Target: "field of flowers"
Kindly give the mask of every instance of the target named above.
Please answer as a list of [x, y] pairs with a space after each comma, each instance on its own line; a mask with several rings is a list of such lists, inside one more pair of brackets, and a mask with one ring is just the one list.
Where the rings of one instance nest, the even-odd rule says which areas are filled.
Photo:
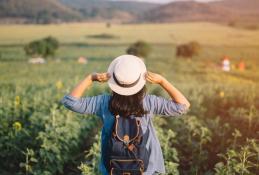
[[[190, 59], [175, 58], [175, 43], [152, 43], [152, 54], [144, 60], [148, 69], [161, 74], [170, 80], [175, 86], [181, 90], [191, 103], [191, 108], [188, 114], [178, 118], [156, 116], [154, 121], [163, 151], [168, 175], [255, 175], [259, 174], [259, 53], [257, 45], [243, 46], [238, 45], [229, 46], [208, 44], [204, 43], [201, 54]], [[87, 74], [93, 72], [105, 72], [111, 60], [115, 57], [125, 53], [128, 43], [117, 44], [111, 43], [91, 43], [87, 45], [71, 43], [69, 39], [62, 44], [56, 55], [56, 59], [48, 59], [46, 64], [34, 65], [28, 63], [19, 39], [23, 33], [15, 35], [12, 39], [12, 45], [5, 45], [9, 38], [5, 36], [0, 48], [0, 151], [0, 174], [12, 175], [17, 174], [53, 175], [98, 174], [98, 165], [100, 149], [99, 139], [100, 135], [101, 123], [96, 116], [79, 115], [69, 111], [60, 104], [60, 100]], [[232, 66], [231, 72], [222, 72], [218, 67], [221, 57], [226, 54], [231, 57], [231, 62], [234, 66], [243, 58], [246, 64], [246, 71], [241, 71]], [[95, 95], [110, 91], [106, 84], [95, 83], [92, 88], [87, 91], [85, 95]], [[153, 85], [148, 85], [148, 93], [169, 97], [160, 87]], [[85, 56], [89, 59], [87, 64], [80, 64], [76, 62], [79, 56]], [[34, 37], [28, 38], [29, 34], [25, 33], [24, 40], [29, 40]], [[242, 31], [247, 35], [252, 36], [253, 32]], [[247, 42], [253, 43], [249, 36]], [[161, 30], [166, 31], [165, 26]], [[85, 37], [85, 33], [79, 37]], [[122, 38], [124, 42], [128, 38]], [[54, 27], [50, 26], [49, 31]]]

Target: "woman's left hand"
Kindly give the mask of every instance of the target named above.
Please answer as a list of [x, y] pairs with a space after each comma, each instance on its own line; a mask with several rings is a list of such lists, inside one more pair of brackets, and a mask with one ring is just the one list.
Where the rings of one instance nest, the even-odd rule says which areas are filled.
[[107, 82], [109, 80], [110, 76], [110, 74], [106, 72], [107, 73], [94, 73], [91, 75], [92, 79], [92, 81], [105, 82]]

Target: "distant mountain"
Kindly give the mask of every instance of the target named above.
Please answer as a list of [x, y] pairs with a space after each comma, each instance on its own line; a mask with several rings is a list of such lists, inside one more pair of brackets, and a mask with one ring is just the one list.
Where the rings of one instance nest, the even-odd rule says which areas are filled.
[[144, 12], [152, 9], [159, 6], [158, 4], [152, 3], [143, 2], [125, 1], [119, 1], [97, 0], [60, 0], [62, 3], [70, 7], [79, 11], [86, 19], [95, 20], [117, 20], [127, 22], [131, 22], [129, 21], [135, 20], [136, 16], [143, 13]]
[[255, 22], [259, 23], [259, 0], [223, 0], [225, 1], [213, 2], [212, 4], [213, 6], [217, 6], [223, 8], [228, 8], [228, 11], [231, 16], [232, 20], [240, 21], [245, 22]]
[[82, 15], [78, 12], [64, 5], [58, 1], [56, 0], [0, 0], [0, 17], [3, 21], [5, 19], [10, 21], [15, 20], [19, 20], [15, 22], [17, 22], [42, 23], [46, 23], [62, 21], [66, 21], [80, 19]]
[[218, 1], [206, 3], [197, 2], [193, 1], [179, 1], [164, 5], [150, 11], [148, 11], [140, 15], [138, 20], [141, 22], [145, 21], [146, 22], [171, 22], [194, 21], [198, 21], [221, 22], [231, 22], [235, 21], [240, 22], [259, 22], [259, 0], [221, 0], [223, 1]]
[[77, 9], [81, 9], [90, 10], [90, 11], [94, 8], [104, 9], [117, 10], [125, 11], [131, 13], [135, 14], [139, 14], [159, 6], [159, 4], [153, 3], [144, 2], [130, 1], [118, 1], [100, 0], [58, 0], [61, 2], [66, 5]]
[[203, 21], [223, 23], [255, 23], [259, 24], [259, 0], [226, 0], [204, 3], [193, 1], [176, 1], [168, 4], [160, 5], [158, 4], [133, 1], [120, 1], [98, 0], [0, 0], [0, 23], [18, 22], [23, 23], [53, 23], [67, 21], [89, 21], [134, 22], [142, 22], [140, 23], [153, 22], [157, 23], [162, 22], [174, 22], [197, 21]]
[[87, 20], [90, 21], [111, 21], [128, 22], [135, 21], [137, 15], [153, 8], [158, 7], [158, 4], [139, 2], [112, 1], [104, 0], [0, 0], [0, 23], [51, 23], [55, 22]]

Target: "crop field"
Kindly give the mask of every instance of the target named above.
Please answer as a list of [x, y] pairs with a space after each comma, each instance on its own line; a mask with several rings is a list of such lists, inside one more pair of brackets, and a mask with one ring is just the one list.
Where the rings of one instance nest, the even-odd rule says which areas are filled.
[[[69, 111], [60, 104], [60, 100], [81, 80], [88, 74], [92, 72], [105, 72], [112, 59], [124, 53], [130, 44], [142, 39], [151, 45], [153, 51], [144, 60], [149, 70], [163, 75], [185, 95], [191, 101], [191, 110], [185, 115], [178, 118], [157, 116], [153, 120], [161, 143], [168, 175], [255, 175], [259, 174], [259, 30], [237, 29], [210, 23], [143, 24], [112, 24], [110, 28], [103, 23], [74, 23], [70, 24], [42, 25], [0, 25], [0, 174], [25, 174], [48, 175], [100, 174], [98, 170], [98, 165], [100, 149], [99, 137], [102, 123], [94, 116], [79, 115]], [[23, 48], [29, 42], [48, 36], [56, 37], [60, 43], [60, 47], [53, 58], [47, 58], [46, 64], [34, 65], [29, 63]], [[176, 56], [176, 45], [191, 41], [195, 41], [201, 44], [201, 54], [188, 59]], [[90, 96], [110, 92], [108, 85], [95, 83], [85, 94]], [[232, 66], [231, 72], [223, 72], [219, 67], [223, 55], [229, 56]], [[159, 86], [147, 84], [148, 93], [169, 97]], [[241, 59], [245, 62], [246, 68], [243, 72], [236, 66]], [[87, 57], [88, 64], [80, 64], [76, 61], [81, 56]]]
[[[46, 25], [23, 25], [25, 26], [17, 25], [2, 25], [0, 29], [0, 37], [1, 39], [0, 44], [23, 44], [35, 39], [50, 35], [57, 37], [62, 43], [79, 43], [102, 44], [119, 44], [135, 42], [137, 40], [144, 40], [150, 43], [165, 44], [176, 44], [192, 40], [196, 40], [205, 45], [220, 46], [259, 46], [258, 39], [259, 41], [259, 30], [253, 30], [252, 31], [233, 28], [211, 23], [200, 23], [187, 23], [165, 24], [128, 24], [122, 25], [118, 24], [114, 24], [108, 27], [103, 23], [81, 23]], [[102, 40], [94, 38], [89, 38], [88, 36], [96, 34], [102, 34], [102, 33], [114, 35], [115, 39], [110, 39]]]

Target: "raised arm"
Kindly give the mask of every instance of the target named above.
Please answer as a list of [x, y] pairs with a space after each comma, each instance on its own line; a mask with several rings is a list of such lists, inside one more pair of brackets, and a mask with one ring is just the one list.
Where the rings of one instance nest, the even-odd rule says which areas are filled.
[[69, 109], [75, 112], [83, 114], [90, 114], [99, 115], [101, 105], [106, 98], [106, 96], [102, 95], [81, 98], [81, 97], [86, 89], [90, 87], [93, 81], [105, 82], [109, 79], [109, 75], [106, 73], [95, 73], [90, 75], [89, 75], [83, 80], [78, 84], [76, 86], [68, 95], [65, 95], [61, 101], [62, 104]]
[[149, 83], [159, 84], [163, 89], [167, 91], [168, 95], [169, 94], [173, 101], [177, 102], [178, 103], [186, 105], [187, 108], [191, 107], [189, 102], [181, 92], [170, 83], [167, 79], [160, 75], [155, 73], [149, 72], [147, 72], [146, 77], [147, 81], [151, 82]]
[[70, 95], [74, 97], [79, 98], [83, 95], [84, 91], [89, 87], [90, 87], [93, 81], [104, 82], [106, 82], [110, 77], [108, 73], [93, 73], [95, 74], [91, 74], [87, 76], [85, 76], [87, 77], [78, 84], [76, 86], [71, 92]]

